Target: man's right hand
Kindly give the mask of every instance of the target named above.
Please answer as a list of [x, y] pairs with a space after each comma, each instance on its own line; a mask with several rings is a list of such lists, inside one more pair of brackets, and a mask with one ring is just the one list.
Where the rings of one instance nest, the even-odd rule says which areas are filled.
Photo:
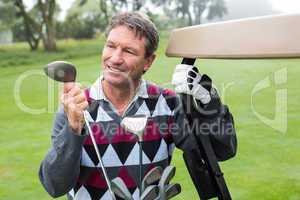
[[67, 116], [70, 128], [76, 133], [79, 134], [81, 133], [84, 123], [83, 111], [88, 107], [88, 102], [85, 95], [83, 88], [82, 90], [79, 84], [74, 82], [70, 82], [68, 83], [64, 83], [63, 93], [62, 93], [61, 97], [61, 101], [64, 107], [64, 110]]

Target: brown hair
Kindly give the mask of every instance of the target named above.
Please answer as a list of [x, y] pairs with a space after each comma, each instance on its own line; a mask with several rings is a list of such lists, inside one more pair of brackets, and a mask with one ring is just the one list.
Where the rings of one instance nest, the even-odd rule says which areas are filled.
[[145, 57], [148, 57], [152, 55], [156, 50], [158, 46], [159, 41], [159, 37], [157, 29], [154, 23], [150, 20], [148, 16], [139, 12], [127, 12], [119, 14], [118, 14], [112, 17], [112, 19], [110, 23], [106, 32], [106, 37], [112, 29], [118, 26], [124, 25], [133, 30], [137, 36], [141, 38], [144, 37], [145, 39]]

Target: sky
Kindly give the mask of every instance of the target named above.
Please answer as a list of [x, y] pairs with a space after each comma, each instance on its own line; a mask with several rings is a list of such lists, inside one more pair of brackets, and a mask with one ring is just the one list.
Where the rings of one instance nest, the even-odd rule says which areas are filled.
[[[76, 0], [56, 0], [56, 1], [60, 6], [61, 10], [62, 10], [60, 18], [64, 18], [65, 14], [66, 16], [66, 11], [70, 8], [71, 4]], [[28, 8], [31, 8], [36, 0], [23, 0], [25, 4]]]
[[[274, 9], [280, 11], [284, 13], [290, 13], [299, 12], [300, 14], [300, 1], [298, 0], [269, 0], [271, 3]], [[57, 0], [57, 2], [60, 6], [62, 10], [62, 12], [60, 18], [64, 18], [64, 17], [66, 14], [67, 9], [69, 9], [74, 0]], [[31, 6], [35, 0], [24, 0], [25, 4], [29, 6], [27, 7], [31, 7]]]
[[270, 0], [270, 1], [275, 9], [280, 11], [289, 13], [300, 12], [300, 1], [298, 0]]

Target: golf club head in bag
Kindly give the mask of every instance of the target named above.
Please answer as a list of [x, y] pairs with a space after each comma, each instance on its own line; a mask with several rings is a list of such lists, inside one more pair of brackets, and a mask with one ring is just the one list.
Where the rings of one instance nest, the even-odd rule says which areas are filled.
[[174, 176], [176, 171], [176, 168], [173, 166], [167, 166], [164, 170], [162, 174], [161, 178], [158, 185], [159, 188], [160, 200], [166, 200], [166, 192], [165, 194], [166, 187]]
[[152, 185], [148, 186], [142, 194], [140, 198], [140, 200], [154, 200], [158, 198], [159, 198], [159, 189], [157, 185]]
[[163, 171], [162, 167], [158, 166], [157, 166], [153, 168], [144, 176], [144, 177], [142, 181], [142, 191], [143, 193], [145, 189], [150, 185], [154, 184], [154, 183], [159, 181], [161, 177]]
[[174, 197], [180, 193], [181, 192], [181, 188], [180, 184], [176, 183], [172, 183], [168, 185], [167, 184], [165, 191], [165, 195], [167, 200], [168, 200]]
[[130, 192], [127, 187], [123, 181], [120, 177], [116, 177], [118, 178], [113, 179], [111, 183], [111, 186], [114, 193], [119, 197], [124, 199], [125, 200], [133, 200], [133, 198]]

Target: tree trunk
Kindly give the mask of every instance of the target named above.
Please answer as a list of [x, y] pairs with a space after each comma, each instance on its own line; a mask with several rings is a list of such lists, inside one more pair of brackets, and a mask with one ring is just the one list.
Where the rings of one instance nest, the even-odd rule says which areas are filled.
[[38, 0], [37, 3], [39, 10], [40, 13], [42, 17], [42, 21], [43, 22], [39, 23], [33, 19], [25, 9], [25, 8], [24, 4], [22, 0], [14, 0], [15, 4], [19, 11], [20, 16], [22, 16], [24, 23], [26, 34], [26, 38], [31, 50], [36, 50], [38, 47], [39, 41], [42, 37], [44, 48], [47, 51], [54, 51], [57, 49], [56, 45], [55, 28], [55, 24], [54, 15], [56, 4], [55, 0], [47, 0], [43, 2], [42, 0]]
[[34, 51], [38, 49], [39, 41], [40, 41], [40, 37], [35, 38], [31, 32], [30, 33], [30, 29], [26, 24], [25, 26], [26, 36], [26, 40], [30, 47], [31, 51]]
[[40, 35], [36, 36], [36, 34], [34, 34], [34, 29], [32, 28], [32, 24], [31, 24], [29, 19], [27, 18], [29, 17], [24, 17], [23, 19], [24, 23], [26, 36], [25, 35], [26, 40], [30, 47], [31, 51], [33, 51], [37, 50], [40, 39]]
[[44, 49], [47, 51], [55, 51], [57, 50], [56, 43], [55, 30], [54, 26], [55, 27], [53, 23], [49, 22], [47, 23], [46, 24], [46, 34], [44, 38], [43, 36], [43, 41]]
[[55, 33], [55, 23], [53, 18], [55, 9], [55, 0], [49, 0], [44, 3], [40, 0], [38, 0], [38, 5], [40, 9], [42, 16], [43, 20], [43, 24], [45, 28], [45, 32], [42, 31], [42, 36], [44, 48], [47, 51], [55, 51], [57, 50], [56, 46]]
[[195, 24], [197, 25], [201, 24], [201, 19], [202, 11], [201, 13], [200, 8], [198, 8], [195, 16]]
[[193, 21], [191, 15], [191, 13], [189, 12], [187, 12], [188, 18], [188, 25], [191, 26], [193, 25]]
[[24, 4], [22, 0], [16, 0], [15, 2], [15, 6], [18, 7], [20, 16], [22, 16], [25, 28], [25, 36], [26, 40], [30, 47], [31, 51], [35, 51], [38, 47], [38, 46], [41, 36], [40, 31], [41, 33], [41, 26], [36, 23], [26, 11], [25, 8]]

